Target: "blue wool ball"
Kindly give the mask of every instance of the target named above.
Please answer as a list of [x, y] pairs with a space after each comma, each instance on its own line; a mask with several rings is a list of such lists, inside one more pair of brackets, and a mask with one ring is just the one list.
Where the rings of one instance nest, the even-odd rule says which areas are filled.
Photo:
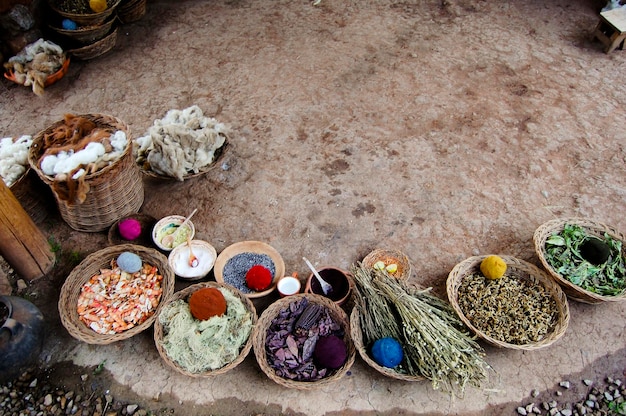
[[117, 264], [121, 270], [130, 273], [134, 273], [138, 271], [142, 268], [142, 262], [141, 258], [137, 255], [133, 253], [129, 252], [123, 252], [118, 256], [117, 260]]
[[62, 28], [66, 30], [75, 30], [78, 28], [77, 23], [72, 20], [68, 19], [63, 19], [62, 24]]
[[390, 337], [386, 337], [376, 340], [372, 347], [372, 356], [375, 362], [380, 365], [389, 368], [393, 368], [397, 366], [402, 362], [404, 355], [401, 344], [395, 339]]

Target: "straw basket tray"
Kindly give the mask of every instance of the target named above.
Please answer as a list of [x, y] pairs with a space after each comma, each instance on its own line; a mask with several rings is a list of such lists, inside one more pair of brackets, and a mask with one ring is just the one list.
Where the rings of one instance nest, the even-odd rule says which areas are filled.
[[552, 266], [547, 261], [545, 256], [546, 252], [545, 248], [546, 240], [553, 234], [562, 232], [566, 224], [577, 225], [584, 229], [587, 235], [597, 237], [603, 239], [605, 232], [614, 239], [622, 242], [622, 256], [626, 255], [626, 237], [614, 228], [602, 223], [582, 218], [562, 218], [549, 221], [541, 225], [535, 232], [533, 237], [535, 250], [543, 266], [552, 277], [560, 284], [562, 289], [568, 297], [580, 302], [591, 304], [596, 304], [604, 302], [618, 301], [622, 301], [626, 300], [626, 292], [616, 296], [604, 296], [589, 291], [571, 282], [564, 276], [556, 272]]
[[[181, 367], [175, 362], [171, 360], [162, 346], [162, 340], [164, 336], [163, 326], [160, 323], [157, 316], [154, 327], [154, 341], [159, 354], [166, 364], [180, 373], [188, 376], [197, 378], [204, 377], [211, 377], [226, 373], [234, 368], [242, 362], [247, 356], [252, 348], [252, 332], [246, 342], [242, 347], [238, 356], [231, 362], [221, 368], [200, 373], [193, 373], [188, 371]], [[238, 297], [250, 313], [252, 317], [252, 330], [254, 330], [258, 320], [256, 310], [252, 301], [244, 296], [241, 292], [230, 286], [215, 282], [200, 282], [187, 287], [169, 297], [166, 304], [182, 299], [186, 300], [191, 294], [200, 289], [205, 288], [221, 288], [229, 290]]]
[[113, 163], [93, 173], [86, 175], [85, 182], [90, 186], [83, 203], [62, 199], [69, 189], [67, 182], [54, 181], [52, 177], [44, 174], [39, 167], [39, 160], [44, 152], [44, 135], [51, 133], [57, 127], [64, 121], [58, 121], [36, 135], [29, 150], [29, 165], [46, 184], [50, 186], [55, 197], [61, 215], [70, 227], [78, 231], [91, 232], [98, 232], [106, 229], [119, 219], [137, 212], [143, 203], [144, 193], [142, 177], [134, 163], [131, 150], [132, 144], [132, 138], [126, 124], [120, 120], [111, 116], [99, 114], [87, 114], [79, 116], [91, 120], [99, 127], [103, 127], [125, 131], [128, 144], [123, 154]]
[[[301, 390], [309, 390], [321, 388], [333, 384], [343, 377], [349, 370], [354, 362], [356, 353], [350, 334], [350, 323], [346, 314], [339, 306], [330, 300], [322, 296], [313, 294], [295, 294], [297, 295], [288, 296], [273, 303], [263, 312], [254, 330], [253, 337], [253, 346], [256, 359], [261, 369], [271, 380], [285, 387]], [[308, 382], [291, 380], [278, 376], [273, 368], [268, 364], [267, 353], [265, 345], [267, 337], [267, 332], [274, 318], [278, 315], [280, 311], [288, 307], [293, 302], [298, 301], [305, 297], [311, 303], [319, 304], [327, 308], [333, 320], [340, 324], [344, 332], [343, 339], [347, 348], [347, 360], [340, 369], [335, 370], [325, 377], [319, 380]]]
[[366, 346], [364, 345], [363, 336], [360, 323], [360, 314], [358, 308], [354, 307], [351, 312], [350, 319], [351, 336], [356, 349], [363, 360], [371, 367], [378, 372], [385, 376], [403, 381], [412, 382], [426, 380], [425, 377], [399, 373], [393, 369], [382, 366], [375, 362], [368, 353]]
[[447, 281], [447, 295], [452, 306], [462, 321], [478, 336], [493, 346], [519, 350], [534, 350], [546, 347], [552, 344], [563, 336], [568, 326], [570, 317], [567, 298], [556, 282], [535, 265], [510, 256], [500, 256], [507, 265], [507, 276], [512, 273], [530, 279], [535, 283], [542, 285], [555, 301], [558, 312], [557, 322], [552, 329], [544, 338], [537, 342], [517, 345], [493, 338], [474, 326], [461, 309], [458, 302], [459, 289], [465, 277], [480, 272], [480, 265], [485, 256], [473, 256], [457, 264], [449, 274]]
[[[175, 276], [168, 266], [167, 258], [156, 250], [136, 245], [126, 244], [109, 247], [88, 255], [68, 276], [61, 289], [58, 308], [62, 324], [67, 329], [71, 336], [88, 344], [108, 344], [134, 336], [150, 327], [165, 303], [173, 293], [175, 281]], [[159, 272], [163, 277], [161, 283], [162, 293], [160, 302], [155, 311], [146, 321], [132, 328], [118, 334], [99, 334], [91, 329], [80, 320], [77, 310], [77, 302], [83, 285], [88, 282], [91, 277], [99, 273], [100, 269], [109, 268], [111, 260], [115, 259], [123, 252], [128, 252], [136, 253], [143, 261], [157, 267]]]
[[57, 0], [48, 0], [51, 9], [64, 18], [72, 20], [81, 26], [97, 25], [106, 21], [113, 13], [121, 2], [121, 0], [107, 0], [108, 8], [102, 12], [82, 14], [67, 12], [60, 9], [58, 5], [59, 1]]
[[115, 16], [113, 16], [101, 24], [80, 27], [74, 30], [67, 30], [51, 25], [50, 28], [61, 35], [69, 39], [75, 40], [77, 42], [82, 45], [86, 45], [91, 44], [105, 37], [110, 32], [112, 27], [115, 22]]
[[117, 12], [117, 16], [122, 23], [125, 24], [131, 23], [139, 20], [145, 15], [146, 11], [146, 0], [123, 0], [119, 7]]
[[83, 60], [90, 60], [101, 56], [112, 50], [115, 46], [117, 42], [117, 37], [118, 29], [116, 26], [110, 33], [103, 38], [91, 44], [79, 48], [67, 50], [67, 52], [76, 58]]
[[397, 250], [383, 249], [375, 249], [366, 256], [362, 261], [362, 265], [367, 268], [374, 268], [374, 265], [379, 261], [383, 261], [385, 265], [396, 264], [398, 268], [396, 272], [392, 276], [398, 279], [408, 279], [411, 275], [411, 267], [409, 259], [405, 254]]

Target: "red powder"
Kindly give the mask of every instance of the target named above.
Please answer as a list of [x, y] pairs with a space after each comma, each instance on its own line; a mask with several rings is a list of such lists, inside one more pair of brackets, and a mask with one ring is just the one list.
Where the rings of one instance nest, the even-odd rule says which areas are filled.
[[262, 291], [266, 289], [271, 285], [272, 279], [272, 274], [270, 270], [265, 267], [261, 265], [256, 265], [251, 267], [246, 274], [246, 283], [249, 288], [256, 291]]

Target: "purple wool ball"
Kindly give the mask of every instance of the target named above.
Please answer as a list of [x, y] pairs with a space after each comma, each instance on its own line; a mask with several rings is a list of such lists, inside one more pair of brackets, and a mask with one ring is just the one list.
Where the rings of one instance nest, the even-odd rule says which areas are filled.
[[333, 335], [319, 338], [316, 344], [314, 352], [314, 357], [321, 366], [332, 369], [338, 369], [347, 361], [347, 348], [345, 342], [340, 338]]
[[118, 226], [119, 232], [121, 237], [126, 240], [133, 240], [139, 237], [142, 231], [140, 222], [137, 220], [132, 218], [128, 218], [121, 221]]

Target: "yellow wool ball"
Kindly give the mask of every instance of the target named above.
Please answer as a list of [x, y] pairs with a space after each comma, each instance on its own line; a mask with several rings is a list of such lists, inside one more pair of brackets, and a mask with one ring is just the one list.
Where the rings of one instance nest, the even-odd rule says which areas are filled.
[[480, 269], [482, 273], [486, 278], [494, 280], [502, 277], [505, 273], [507, 269], [506, 263], [501, 257], [494, 255], [490, 255], [483, 260], [480, 265]]
[[89, 5], [92, 11], [96, 13], [102, 12], [106, 10], [108, 8], [107, 1], [108, 0], [89, 0]]

